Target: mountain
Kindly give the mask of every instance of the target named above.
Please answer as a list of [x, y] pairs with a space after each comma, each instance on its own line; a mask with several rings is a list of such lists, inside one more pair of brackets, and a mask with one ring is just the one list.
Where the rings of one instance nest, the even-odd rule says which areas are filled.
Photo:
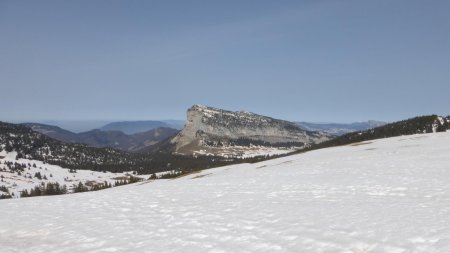
[[170, 128], [173, 128], [179, 130], [183, 129], [184, 125], [185, 125], [185, 121], [183, 120], [163, 120], [164, 123], [168, 124]]
[[134, 152], [139, 152], [144, 149], [170, 137], [176, 135], [179, 131], [175, 129], [170, 128], [160, 127], [149, 131], [127, 135], [120, 131], [103, 131], [98, 129], [78, 134], [80, 139], [80, 143], [84, 143], [94, 147], [111, 147], [127, 151]]
[[23, 123], [20, 125], [23, 125], [29, 127], [34, 131], [41, 133], [55, 139], [65, 142], [70, 143], [81, 143], [78, 134], [75, 133], [61, 128], [57, 126], [50, 125], [38, 123]]
[[127, 151], [136, 152], [155, 144], [178, 133], [178, 130], [164, 127], [153, 129], [145, 132], [128, 135], [120, 131], [105, 131], [97, 129], [80, 133], [74, 133], [55, 126], [35, 123], [24, 123], [23, 125], [30, 127], [35, 131], [42, 133], [54, 139], [69, 143], [81, 143], [86, 144], [92, 147], [111, 147]]
[[85, 132], [94, 129], [98, 129], [98, 128], [107, 124], [111, 122], [110, 120], [42, 120], [44, 121], [34, 122], [35, 123], [39, 123], [47, 125], [56, 126], [69, 131], [76, 133]]
[[348, 133], [365, 130], [385, 125], [388, 123], [384, 122], [370, 120], [366, 122], [357, 122], [348, 124], [332, 123], [320, 123], [300, 122], [296, 122], [298, 126], [306, 130], [313, 131], [319, 131], [328, 133], [334, 135], [342, 135]]
[[183, 126], [183, 122], [178, 120], [156, 121], [149, 120], [147, 121], [128, 121], [114, 122], [107, 124], [100, 128], [100, 130], [107, 131], [121, 131], [126, 134], [133, 134], [137, 133], [146, 132], [153, 129], [160, 128], [168, 128], [181, 129]]
[[186, 155], [214, 155], [234, 157], [242, 157], [261, 154], [263, 155], [284, 153], [316, 143], [328, 140], [331, 136], [322, 133], [303, 130], [294, 123], [259, 115], [249, 112], [235, 112], [199, 105], [193, 105], [187, 112], [187, 119], [186, 124], [182, 131], [169, 142], [174, 146], [174, 153]]

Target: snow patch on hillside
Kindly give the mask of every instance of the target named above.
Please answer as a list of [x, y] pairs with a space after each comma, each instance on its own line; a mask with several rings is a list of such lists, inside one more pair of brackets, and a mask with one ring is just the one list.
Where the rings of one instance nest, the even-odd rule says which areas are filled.
[[[81, 182], [84, 184], [88, 182], [95, 183], [102, 183], [107, 182], [113, 184], [117, 179], [122, 178], [130, 174], [131, 173], [121, 173], [99, 172], [88, 170], [76, 170], [76, 173], [69, 172], [69, 169], [60, 167], [60, 166], [48, 164], [38, 160], [22, 159], [16, 159], [17, 152], [7, 152], [3, 150], [0, 153], [0, 186], [4, 186], [8, 189], [10, 193], [14, 193], [14, 197], [20, 196], [20, 192], [24, 190], [29, 190], [44, 183], [54, 183], [58, 182], [61, 186], [66, 185], [69, 190], [75, 185]], [[9, 162], [13, 164], [17, 163], [26, 167], [19, 173], [15, 170], [10, 170], [6, 164]], [[36, 173], [41, 174], [41, 179], [35, 177]], [[140, 177], [147, 179], [149, 175], [141, 175]]]

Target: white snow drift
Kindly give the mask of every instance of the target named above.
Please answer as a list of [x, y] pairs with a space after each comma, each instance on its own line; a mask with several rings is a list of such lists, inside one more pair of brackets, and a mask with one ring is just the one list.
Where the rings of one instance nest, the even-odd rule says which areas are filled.
[[399, 137], [316, 151], [254, 164], [235, 165], [205, 171], [173, 180], [160, 180], [87, 193], [0, 201], [0, 252], [428, 252], [450, 252], [450, 132]]

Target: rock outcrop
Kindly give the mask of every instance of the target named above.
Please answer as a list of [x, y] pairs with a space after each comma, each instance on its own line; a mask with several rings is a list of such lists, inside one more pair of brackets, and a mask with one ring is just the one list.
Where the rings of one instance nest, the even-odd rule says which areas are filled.
[[175, 145], [175, 153], [186, 154], [204, 153], [214, 155], [219, 155], [226, 149], [230, 149], [240, 147], [270, 147], [278, 149], [295, 148], [302, 148], [313, 143], [318, 143], [329, 139], [329, 135], [318, 132], [307, 131], [302, 129], [292, 122], [280, 120], [243, 111], [235, 112], [209, 107], [199, 105], [195, 105], [187, 110], [187, 119], [186, 124], [182, 131], [170, 141]]

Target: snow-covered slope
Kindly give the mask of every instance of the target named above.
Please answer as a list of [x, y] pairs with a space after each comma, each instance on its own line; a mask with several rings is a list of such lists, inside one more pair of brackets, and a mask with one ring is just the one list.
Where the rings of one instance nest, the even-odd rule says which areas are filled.
[[[6, 187], [13, 197], [19, 197], [22, 190], [29, 190], [44, 183], [58, 183], [62, 186], [65, 185], [70, 192], [72, 187], [80, 182], [84, 184], [88, 183], [93, 184], [102, 183], [106, 182], [113, 185], [116, 180], [127, 178], [132, 172], [121, 173], [99, 172], [88, 170], [71, 170], [58, 166], [45, 163], [41, 161], [21, 158], [16, 160], [17, 152], [7, 152], [3, 150], [0, 153], [0, 186]], [[25, 167], [22, 169], [14, 169], [14, 164], [18, 164]], [[148, 178], [148, 175], [142, 175], [134, 177]], [[7, 163], [11, 163], [13, 168], [11, 170], [7, 165]], [[36, 173], [39, 173], [40, 178], [36, 177]], [[0, 195], [5, 195], [5, 192], [0, 192]]]
[[255, 164], [234, 165], [205, 171], [173, 180], [160, 180], [87, 193], [0, 201], [0, 238], [1, 252], [396, 252], [450, 252], [450, 132], [404, 136], [314, 151]]

